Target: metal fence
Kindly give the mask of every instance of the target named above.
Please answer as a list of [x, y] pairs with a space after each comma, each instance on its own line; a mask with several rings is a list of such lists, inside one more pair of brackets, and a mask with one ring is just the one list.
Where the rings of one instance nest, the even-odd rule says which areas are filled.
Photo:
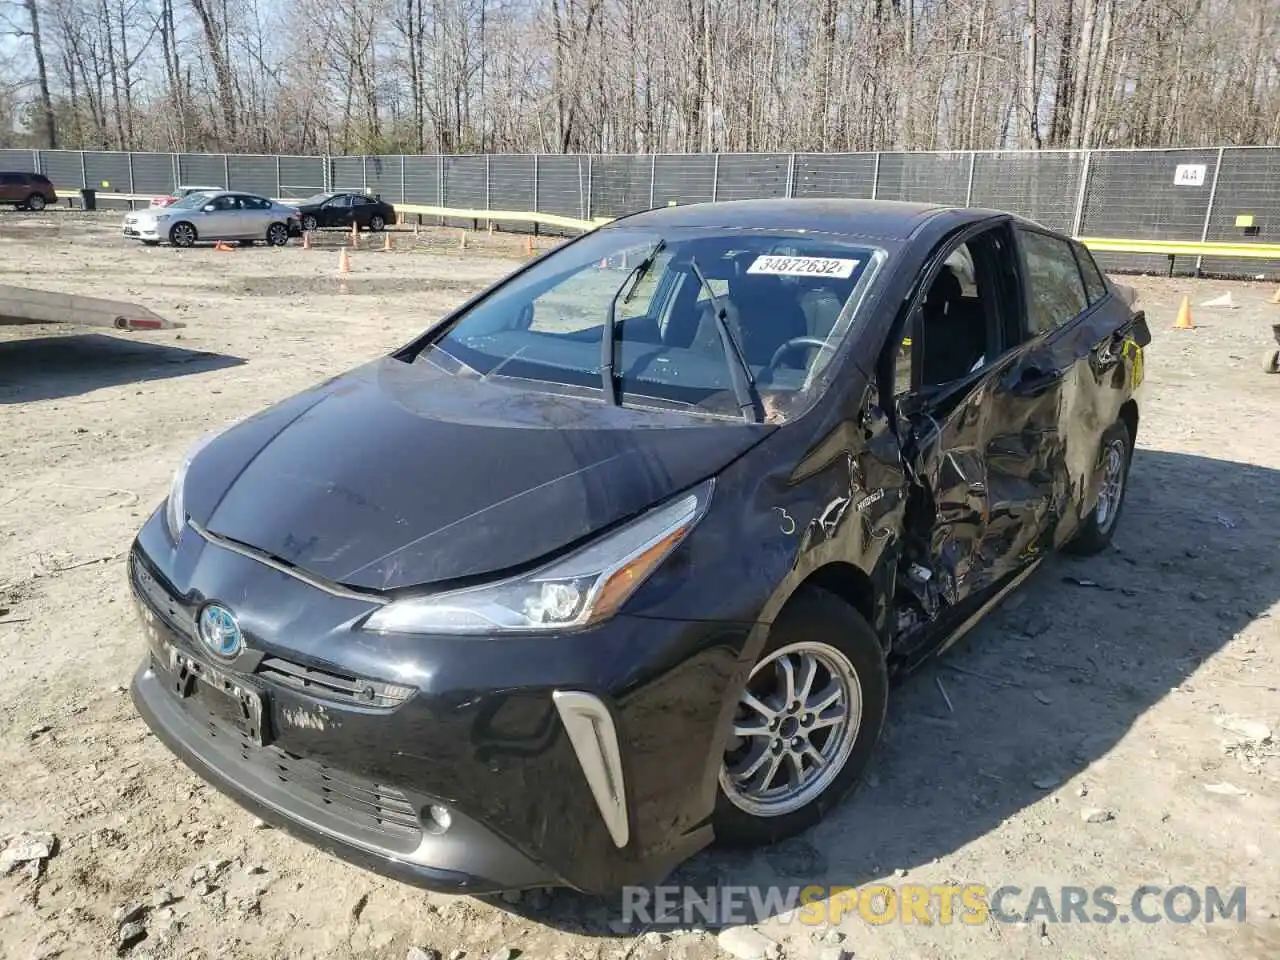
[[[64, 192], [89, 187], [112, 193], [164, 193], [181, 184], [214, 185], [278, 197], [298, 198], [327, 190], [355, 189], [374, 192], [393, 202], [546, 213], [579, 218], [610, 217], [674, 203], [768, 197], [871, 198], [936, 202], [1010, 210], [1076, 236], [1163, 240], [1273, 242], [1280, 240], [1280, 147], [1233, 147], [1208, 149], [808, 154], [287, 156], [0, 150], [0, 169], [43, 172]], [[1273, 278], [1280, 276], [1280, 264], [1267, 261], [1178, 257], [1175, 270]], [[1108, 270], [1164, 271], [1169, 265], [1164, 256], [1108, 255], [1102, 258]]]

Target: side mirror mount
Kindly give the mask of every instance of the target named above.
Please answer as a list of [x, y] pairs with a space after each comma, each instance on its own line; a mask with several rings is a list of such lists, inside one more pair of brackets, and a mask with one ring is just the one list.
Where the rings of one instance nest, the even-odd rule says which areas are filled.
[[1140, 310], [1135, 312], [1132, 322], [1132, 337], [1139, 347], [1146, 347], [1151, 341], [1151, 335], [1148, 323], [1146, 318], [1145, 311]]

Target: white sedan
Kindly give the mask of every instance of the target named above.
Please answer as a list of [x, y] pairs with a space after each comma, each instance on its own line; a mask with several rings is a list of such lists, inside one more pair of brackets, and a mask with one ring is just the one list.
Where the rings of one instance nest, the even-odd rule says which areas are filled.
[[122, 233], [127, 238], [140, 240], [144, 245], [153, 246], [166, 241], [177, 247], [189, 247], [200, 241], [234, 240], [246, 245], [261, 241], [273, 246], [283, 246], [291, 236], [301, 234], [300, 215], [298, 208], [255, 195], [226, 191], [216, 191], [190, 194], [164, 208], [131, 212], [124, 217]]

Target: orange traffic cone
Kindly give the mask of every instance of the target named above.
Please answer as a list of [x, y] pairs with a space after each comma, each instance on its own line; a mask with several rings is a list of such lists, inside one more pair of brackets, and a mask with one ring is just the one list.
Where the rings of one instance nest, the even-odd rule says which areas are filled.
[[343, 274], [350, 273], [350, 264], [347, 250], [344, 246], [340, 251], [339, 266], [339, 272]]
[[1191, 317], [1190, 304], [1189, 297], [1184, 295], [1172, 328], [1176, 330], [1187, 330], [1194, 329], [1194, 324]]
[[311, 231], [303, 231], [303, 242], [302, 247], [304, 250], [308, 250], [312, 249]]
[[351, 245], [354, 249], [359, 246], [359, 233], [358, 224], [353, 222], [351, 234]]
[[459, 244], [459, 249], [465, 250], [467, 246], [467, 235], [465, 230], [460, 231]]
[[533, 256], [535, 251], [534, 248], [533, 239], [531, 235], [526, 235], [525, 252], [527, 256]]
[[235, 250], [235, 247], [230, 244], [223, 241], [218, 241], [215, 246], [215, 250], [221, 252], [231, 252]]
[[391, 233], [384, 233], [384, 244], [383, 248], [384, 252], [390, 252], [393, 248], [393, 239]]

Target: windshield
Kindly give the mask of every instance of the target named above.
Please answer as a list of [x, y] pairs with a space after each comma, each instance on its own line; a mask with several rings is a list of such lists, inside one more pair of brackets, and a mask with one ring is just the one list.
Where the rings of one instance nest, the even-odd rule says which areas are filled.
[[187, 194], [169, 206], [172, 208], [187, 209], [193, 209], [202, 206], [207, 200], [209, 194], [205, 192], [193, 192]]
[[[464, 367], [483, 377], [516, 378], [608, 393], [603, 336], [613, 312], [615, 330], [614, 379], [621, 402], [681, 406], [716, 415], [739, 415], [741, 406], [733, 384], [745, 364], [767, 420], [776, 422], [802, 411], [816, 394], [815, 386], [850, 326], [858, 302], [886, 254], [828, 236], [684, 228], [664, 232], [620, 227], [602, 230], [564, 248], [502, 286], [466, 312], [418, 356], [448, 368]], [[638, 269], [657, 247], [648, 269]], [[727, 352], [724, 325], [733, 337]]]

